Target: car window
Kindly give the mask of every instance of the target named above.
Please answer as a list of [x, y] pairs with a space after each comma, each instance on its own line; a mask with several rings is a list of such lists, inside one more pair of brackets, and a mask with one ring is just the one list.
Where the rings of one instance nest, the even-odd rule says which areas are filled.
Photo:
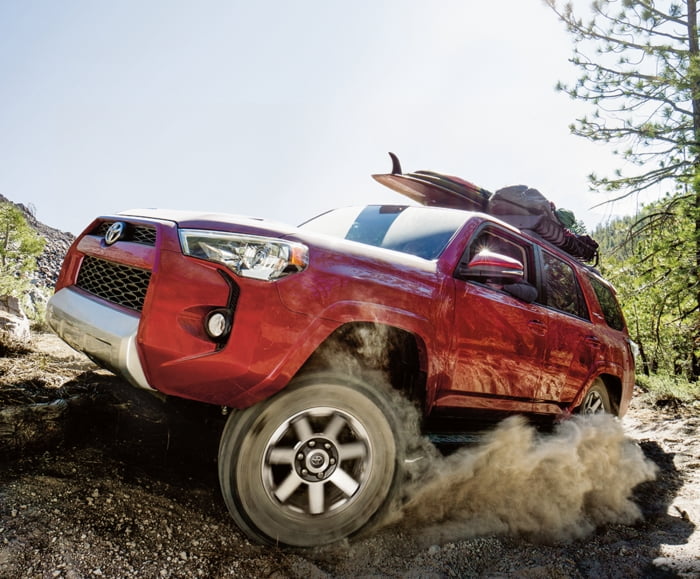
[[602, 310], [606, 323], [612, 328], [618, 330], [623, 330], [625, 326], [623, 315], [618, 302], [611, 288], [598, 279], [593, 277], [589, 277], [592, 286]]
[[438, 258], [457, 230], [463, 226], [469, 215], [465, 212], [447, 209], [406, 206], [367, 206], [342, 208], [328, 212], [302, 224], [301, 228], [374, 246], [398, 251], [431, 260]]
[[543, 293], [541, 303], [551, 308], [589, 320], [587, 308], [583, 294], [573, 268], [566, 262], [547, 251], [543, 251]]

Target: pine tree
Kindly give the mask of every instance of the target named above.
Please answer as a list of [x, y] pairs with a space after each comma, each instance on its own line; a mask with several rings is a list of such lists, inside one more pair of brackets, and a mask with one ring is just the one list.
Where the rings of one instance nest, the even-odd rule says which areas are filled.
[[[611, 176], [589, 175], [592, 188], [607, 191], [614, 200], [659, 187], [667, 193], [663, 203], [652, 217], [647, 216], [635, 229], [648, 234], [677, 227], [679, 219], [689, 219], [693, 225], [691, 234], [683, 239], [678, 251], [685, 256], [678, 260], [686, 281], [684, 288], [668, 287], [668, 291], [681, 291], [692, 295], [690, 302], [675, 296], [683, 308], [678, 315], [692, 325], [692, 378], [700, 378], [700, 325], [698, 321], [700, 302], [700, 53], [698, 37], [696, 0], [595, 0], [585, 20], [575, 13], [571, 3], [564, 4], [555, 0], [545, 0], [566, 25], [574, 40], [573, 56], [569, 61], [581, 72], [578, 81], [569, 85], [561, 83], [557, 87], [572, 98], [591, 104], [592, 114], [576, 120], [571, 126], [572, 133], [594, 141], [600, 141], [620, 146], [615, 151], [631, 169], [617, 171]], [[639, 255], [639, 260], [649, 259], [651, 255]]]
[[[677, 376], [687, 379], [692, 378], [694, 319], [687, 314], [694, 308], [694, 293], [688, 290], [687, 272], [692, 266], [688, 252], [683, 250], [692, 240], [693, 223], [674, 201], [667, 198], [644, 207], [639, 216], [619, 219], [595, 229], [594, 236], [599, 242], [604, 257], [601, 268], [605, 276], [615, 285], [628, 322], [630, 333], [640, 350], [641, 366], [637, 369], [645, 374], [660, 373]], [[663, 214], [666, 227], [660, 229], [654, 226], [648, 227]], [[676, 212], [672, 219], [667, 216], [668, 212]]]
[[29, 284], [28, 275], [36, 269], [36, 259], [42, 252], [45, 242], [28, 224], [22, 212], [11, 203], [0, 203], [0, 295], [11, 295], [18, 298], [23, 298], [28, 289]]

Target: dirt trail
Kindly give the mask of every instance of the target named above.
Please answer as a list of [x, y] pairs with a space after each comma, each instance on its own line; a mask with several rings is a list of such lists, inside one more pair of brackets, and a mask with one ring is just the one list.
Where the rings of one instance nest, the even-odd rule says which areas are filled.
[[[46, 392], [65, 382], [60, 394], [69, 400], [67, 412], [57, 417], [58, 435], [47, 438], [26, 424], [23, 454], [6, 452], [0, 460], [0, 578], [37, 577], [337, 577], [375, 576], [400, 577], [700, 577], [700, 408], [654, 408], [636, 398], [623, 422], [625, 433], [659, 469], [657, 479], [637, 485], [631, 498], [644, 518], [629, 524], [605, 522], [580, 538], [571, 535], [568, 542], [504, 530], [465, 538], [461, 535], [435, 533], [435, 527], [413, 521], [410, 526], [393, 526], [373, 535], [310, 551], [287, 551], [250, 544], [230, 521], [217, 487], [215, 459], [222, 420], [218, 413], [201, 405], [177, 402], [165, 405], [91, 365], [51, 337], [41, 337], [34, 352], [0, 359], [0, 411], [5, 412], [12, 406], [47, 401]], [[430, 496], [421, 498], [423, 509], [437, 509]], [[545, 494], [538, 483], [531, 492]]]

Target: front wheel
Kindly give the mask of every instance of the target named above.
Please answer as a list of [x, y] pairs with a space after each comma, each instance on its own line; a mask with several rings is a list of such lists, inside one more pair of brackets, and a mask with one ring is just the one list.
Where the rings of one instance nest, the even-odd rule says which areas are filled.
[[364, 527], [391, 500], [398, 471], [394, 413], [384, 397], [374, 389], [360, 381], [328, 375], [316, 375], [300, 379], [272, 398], [230, 416], [222, 434], [219, 451], [219, 479], [225, 503], [237, 524], [251, 539], [267, 543], [304, 547], [321, 545], [349, 536]]
[[596, 378], [585, 396], [579, 408], [579, 413], [586, 415], [597, 414], [612, 414], [614, 413], [609, 394], [604, 382], [600, 378]]

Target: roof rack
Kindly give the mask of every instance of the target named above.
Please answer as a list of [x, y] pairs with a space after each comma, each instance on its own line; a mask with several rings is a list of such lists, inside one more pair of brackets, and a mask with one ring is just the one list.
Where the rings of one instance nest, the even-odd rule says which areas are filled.
[[[400, 161], [395, 154], [390, 152], [392, 163], [392, 173], [371, 175], [375, 180], [423, 205], [483, 212], [496, 217], [517, 228], [534, 234], [575, 258], [588, 262], [598, 263], [598, 243], [589, 236], [576, 234], [562, 221], [554, 204], [537, 190], [523, 185], [508, 186], [500, 189], [493, 193], [470, 182], [455, 176], [424, 170], [407, 173], [402, 172]], [[573, 214], [566, 212], [573, 223]]]

